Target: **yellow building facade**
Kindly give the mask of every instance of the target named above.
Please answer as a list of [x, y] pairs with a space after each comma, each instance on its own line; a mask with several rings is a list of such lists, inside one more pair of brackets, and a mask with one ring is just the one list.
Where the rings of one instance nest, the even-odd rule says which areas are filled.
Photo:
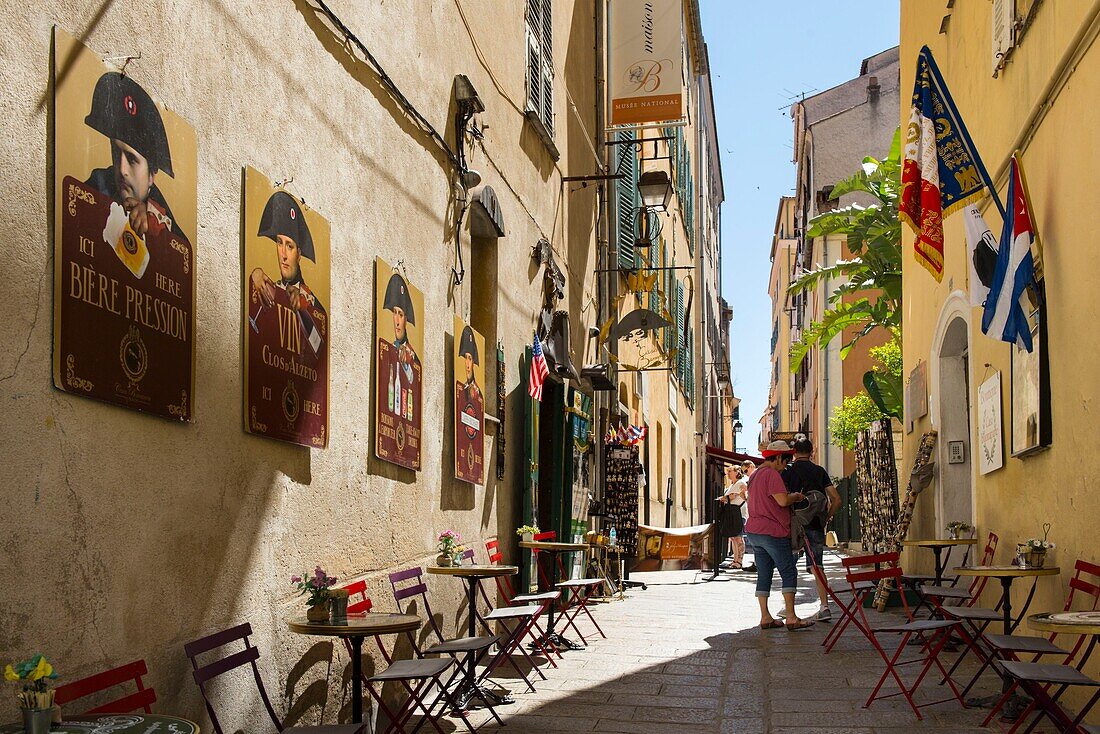
[[[1030, 192], [1032, 217], [1043, 245], [1048, 318], [1046, 322], [1049, 375], [1038, 376], [1037, 363], [1011, 345], [982, 335], [982, 308], [971, 306], [963, 213], [945, 219], [945, 268], [940, 284], [914, 259], [912, 230], [904, 227], [904, 356], [908, 403], [904, 440], [904, 467], [911, 468], [922, 433], [938, 430], [934, 483], [919, 496], [909, 538], [942, 537], [947, 521], [972, 521], [982, 542], [991, 531], [1000, 537], [995, 563], [1009, 563], [1017, 542], [1043, 535], [1043, 523], [1050, 523], [1049, 539], [1058, 544], [1051, 561], [1061, 568], [1061, 578], [1040, 579], [1032, 611], [1061, 610], [1076, 560], [1100, 561], [1094, 530], [1100, 503], [1094, 480], [1100, 472], [1100, 456], [1093, 448], [1100, 389], [1094, 366], [1100, 335], [1093, 322], [1099, 304], [1092, 253], [1094, 183], [1100, 159], [1092, 110], [1100, 90], [1100, 50], [1093, 43], [1100, 28], [1100, 4], [1091, 0], [1067, 0], [1055, 3], [1009, 0], [1010, 22], [991, 17], [1001, 3], [945, 3], [905, 0], [901, 3], [902, 127], [907, 126], [918, 51], [925, 43], [931, 48], [964, 121], [1003, 201], [1006, 193], [1010, 155], [1017, 149]], [[980, 205], [993, 234], [1001, 232], [1002, 219], [987, 195]], [[906, 567], [931, 569], [931, 556], [919, 550], [907, 552]], [[1028, 590], [1021, 582], [1012, 589], [1017, 610]], [[1049, 405], [1034, 383], [1049, 380]], [[1045, 415], [1050, 419], [1049, 441], [1040, 435]], [[983, 602], [992, 604], [1000, 590], [990, 587]]]

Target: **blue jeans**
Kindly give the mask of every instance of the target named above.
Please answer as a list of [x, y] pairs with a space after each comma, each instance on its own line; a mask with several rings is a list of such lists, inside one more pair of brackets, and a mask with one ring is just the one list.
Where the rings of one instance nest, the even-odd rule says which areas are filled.
[[791, 548], [789, 537], [777, 537], [749, 533], [747, 537], [754, 548], [754, 558], [757, 568], [756, 596], [768, 597], [770, 593], [774, 571], [778, 569], [782, 580], [782, 593], [795, 593], [797, 586], [797, 570]]
[[[807, 527], [805, 530], [806, 539], [813, 555], [813, 559], [819, 568], [823, 568], [823, 557], [825, 534], [823, 530]], [[807, 556], [806, 563], [806, 570], [812, 573], [811, 557]]]

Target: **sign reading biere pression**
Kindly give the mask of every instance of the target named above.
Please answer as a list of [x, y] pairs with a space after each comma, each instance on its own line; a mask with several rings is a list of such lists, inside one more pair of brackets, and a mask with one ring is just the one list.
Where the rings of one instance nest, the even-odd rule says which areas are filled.
[[244, 347], [244, 422], [247, 432], [319, 449], [327, 447], [330, 324], [326, 306], [330, 303], [330, 229], [328, 221], [291, 194], [274, 186], [264, 175], [251, 168], [244, 169], [244, 229], [242, 234]]
[[608, 77], [611, 126], [632, 125], [678, 120], [683, 117], [683, 0], [611, 0], [609, 7], [609, 42]]
[[423, 352], [425, 317], [422, 292], [411, 286], [405, 276], [380, 258], [375, 259], [375, 330], [376, 340], [375, 363], [376, 400], [375, 451], [377, 458], [418, 471], [421, 466], [422, 432], [422, 368], [420, 356]]
[[485, 382], [485, 369], [484, 365], [485, 349], [484, 337], [456, 315], [454, 319], [454, 355], [455, 475], [457, 479], [479, 485], [484, 483], [485, 428], [485, 401], [483, 389]]
[[54, 307], [53, 380], [58, 389], [174, 420], [191, 421], [194, 401], [195, 254], [192, 240], [197, 228], [196, 141], [194, 130], [176, 114], [155, 101], [137, 80], [107, 67], [95, 53], [57, 27], [54, 31]]

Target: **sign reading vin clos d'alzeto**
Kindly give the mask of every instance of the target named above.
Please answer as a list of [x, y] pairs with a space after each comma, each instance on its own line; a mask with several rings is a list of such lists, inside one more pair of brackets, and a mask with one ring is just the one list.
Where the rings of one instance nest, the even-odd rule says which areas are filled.
[[609, 41], [608, 76], [611, 126], [632, 125], [678, 120], [683, 117], [683, 22], [683, 1], [677, 0], [611, 0], [609, 7]]
[[290, 193], [272, 185], [264, 175], [251, 168], [244, 169], [244, 228], [242, 239], [244, 270], [244, 421], [247, 432], [311, 447], [327, 447], [330, 322], [326, 307], [330, 302], [330, 229], [328, 221]]
[[58, 389], [174, 420], [191, 421], [194, 401], [195, 252], [191, 240], [197, 228], [196, 140], [194, 130], [177, 115], [155, 101], [137, 80], [107, 67], [95, 53], [57, 27], [54, 31], [54, 317], [53, 380]]

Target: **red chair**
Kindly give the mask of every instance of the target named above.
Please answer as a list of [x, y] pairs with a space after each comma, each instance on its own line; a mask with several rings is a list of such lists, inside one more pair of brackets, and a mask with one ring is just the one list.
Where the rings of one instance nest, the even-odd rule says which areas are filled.
[[[868, 708], [875, 699], [903, 695], [919, 720], [924, 720], [919, 708], [952, 700], [948, 699], [917, 705], [913, 697], [933, 664], [943, 673], [955, 699], [965, 708], [965, 703], [937, 657], [952, 634], [960, 625], [959, 621], [941, 620], [926, 620], [914, 621], [904, 594], [899, 592], [907, 621], [873, 629], [860, 602], [853, 611], [862, 624], [858, 626], [882, 658], [886, 668], [863, 706]], [[846, 558], [842, 559], [848, 584], [854, 596], [862, 601], [867, 592], [857, 592], [858, 584], [870, 582], [876, 586], [884, 580], [900, 590], [903, 572], [899, 564], [900, 553], [893, 552]], [[922, 641], [921, 651], [925, 657], [899, 662], [914, 634]], [[900, 666], [921, 663], [920, 672], [911, 686], [907, 687], [897, 671]], [[900, 643], [893, 654], [889, 655], [878, 640], [878, 635], [883, 634], [901, 634]], [[900, 692], [878, 696], [888, 677], [894, 677]]]
[[[980, 576], [974, 578], [966, 589], [956, 586], [960, 577], [956, 577], [950, 585], [934, 585], [928, 584], [917, 586], [918, 592], [922, 598], [921, 606], [929, 604], [931, 610], [935, 613], [934, 607], [945, 605], [951, 600], [958, 602], [958, 606], [974, 607], [978, 600], [990, 577]], [[990, 531], [981, 559], [977, 565], [988, 565], [992, 564], [999, 541], [999, 536]]]
[[60, 706], [125, 683], [132, 680], [136, 686], [136, 692], [128, 694], [112, 701], [81, 712], [85, 715], [108, 714], [126, 714], [140, 710], [152, 714], [151, 705], [157, 700], [154, 689], [144, 687], [141, 676], [148, 674], [146, 662], [142, 659], [65, 684], [55, 689], [55, 702]]
[[[1002, 663], [1012, 662], [1021, 663], [1023, 667], [1011, 666], [1017, 675], [1012, 675], [1013, 681], [1003, 697], [993, 708], [982, 726], [987, 726], [1010, 698], [1027, 676], [1039, 672], [1037, 667], [1039, 659], [1045, 655], [1063, 655], [1062, 665], [1074, 665], [1074, 660], [1080, 662], [1082, 650], [1088, 639], [1089, 635], [1078, 635], [1075, 643], [1068, 651], [1055, 643], [1060, 634], [1052, 632], [1047, 638], [1039, 637], [997, 634], [983, 635], [982, 642], [986, 647], [983, 664], [963, 691], [964, 696], [977, 681], [986, 668], [992, 664], [1000, 669]], [[1100, 605], [1100, 566], [1083, 560], [1078, 560], [1075, 565], [1075, 572], [1069, 583], [1069, 591], [1062, 611], [1071, 612], [1076, 605], [1079, 611], [1095, 611]], [[1033, 699], [1016, 721], [1009, 734], [1025, 722], [1037, 706]], [[1025, 662], [1018, 659], [1020, 654], [1033, 656], [1030, 661]], [[1050, 684], [1045, 684], [1044, 689], [1049, 690]], [[1085, 603], [1074, 603], [1083, 598]]]
[[[564, 593], [558, 604], [564, 623], [563, 629], [573, 628], [584, 644], [588, 643], [576, 623], [576, 619], [583, 610], [600, 635], [606, 639], [606, 635], [602, 631], [587, 606], [587, 600], [594, 589], [603, 585], [603, 579], [568, 579], [568, 574], [561, 559], [561, 554], [554, 554], [560, 580], [555, 586], [547, 576], [542, 564], [538, 562], [539, 551], [533, 550], [539, 577], [544, 587], [548, 589], [556, 588]], [[546, 531], [534, 535], [533, 539], [537, 541], [556, 542], [556, 531]]]
[[[548, 639], [538, 620], [561, 596], [561, 592], [556, 590], [532, 594], [516, 594], [510, 578], [506, 576], [495, 577], [499, 595], [507, 605], [522, 604], [520, 605], [536, 604], [541, 607], [541, 611], [532, 618], [530, 627], [525, 634], [531, 638], [532, 643], [540, 652], [556, 669], [557, 665], [547, 647], [561, 659], [562, 655], [555, 645]], [[501, 565], [503, 558], [497, 538], [486, 542], [486, 550], [490, 565]], [[491, 610], [495, 607], [482, 585], [481, 590], [484, 601]]]
[[[369, 727], [369, 723], [358, 724], [297, 727], [286, 727], [276, 714], [271, 703], [258, 670], [259, 650], [251, 644], [248, 638], [253, 634], [250, 624], [245, 623], [188, 643], [184, 647], [185, 653], [192, 663], [194, 679], [199, 688], [216, 734], [224, 734], [208, 694], [207, 685], [214, 678], [246, 665], [250, 665], [259, 694], [274, 727], [274, 731], [284, 734], [363, 734]], [[197, 657], [232, 643], [243, 643], [244, 649], [222, 657], [204, 665], [199, 664]]]
[[[825, 655], [831, 651], [849, 624], [854, 624], [864, 635], [868, 634], [855, 614], [855, 608], [862, 604], [867, 593], [875, 590], [876, 586], [873, 582], [860, 582], [855, 589], [834, 589], [829, 582], [822, 568], [818, 566], [808, 540], [805, 545], [807, 556], [811, 564], [811, 569], [815, 578], [826, 591], [827, 597], [833, 601], [838, 607], [840, 612], [840, 618], [827, 634], [821, 644], [825, 647]], [[846, 604], [840, 596], [851, 596], [850, 600]]]
[[[433, 727], [442, 734], [434, 707], [441, 701], [446, 701], [456, 708], [470, 731], [474, 730], [464, 711], [458, 708], [440, 678], [455, 662], [450, 658], [421, 658], [406, 660], [394, 660], [376, 635], [376, 641], [388, 668], [372, 677], [362, 672], [362, 681], [382, 712], [386, 714], [390, 722], [385, 732], [397, 731], [404, 732], [404, 728], [419, 707]], [[371, 598], [367, 595], [365, 579], [343, 587], [349, 594], [348, 615], [360, 615], [369, 613], [373, 606]], [[376, 684], [380, 686], [392, 681], [400, 683], [406, 690], [408, 697], [399, 711], [395, 713], [388, 707], [381, 695], [381, 691], [374, 688]], [[437, 687], [441, 695], [429, 705], [425, 703], [425, 694]], [[349, 640], [344, 639], [349, 655], [354, 654]], [[408, 640], [413, 641], [412, 633], [406, 633]]]

